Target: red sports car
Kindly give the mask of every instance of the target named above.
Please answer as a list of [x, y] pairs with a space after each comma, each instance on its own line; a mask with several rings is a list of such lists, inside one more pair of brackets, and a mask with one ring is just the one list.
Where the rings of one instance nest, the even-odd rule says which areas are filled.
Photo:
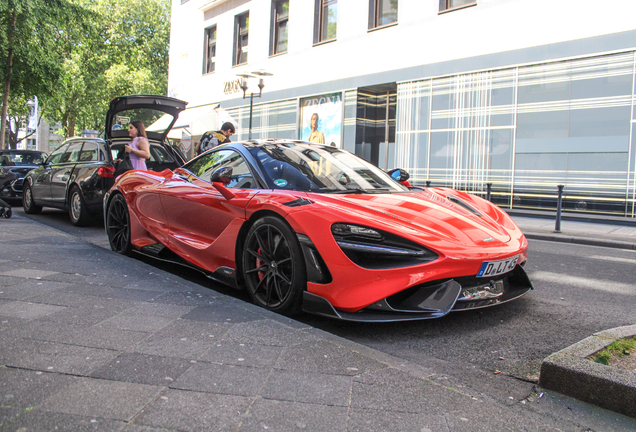
[[221, 145], [188, 162], [183, 167], [160, 172], [130, 171], [121, 176], [104, 199], [106, 229], [112, 249], [121, 254], [137, 252], [189, 265], [224, 283], [247, 290], [255, 304], [285, 314], [304, 311], [351, 321], [389, 321], [437, 318], [453, 311], [486, 307], [516, 299], [533, 287], [523, 267], [527, 259], [527, 239], [506, 213], [484, 199], [448, 188], [407, 188], [380, 169], [346, 151], [332, 147], [293, 140], [260, 140]]

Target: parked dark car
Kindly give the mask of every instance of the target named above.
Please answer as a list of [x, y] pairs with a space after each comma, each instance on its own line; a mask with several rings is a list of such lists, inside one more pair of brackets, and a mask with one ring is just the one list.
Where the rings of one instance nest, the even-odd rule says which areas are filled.
[[76, 226], [86, 225], [93, 216], [101, 216], [104, 194], [114, 184], [115, 162], [118, 153], [130, 139], [126, 126], [133, 120], [140, 120], [149, 125], [169, 114], [160, 131], [146, 131], [150, 147], [150, 158], [146, 163], [149, 171], [161, 171], [167, 168], [173, 169], [182, 165], [185, 161], [167, 144], [166, 137], [181, 111], [185, 109], [186, 102], [162, 96], [142, 95], [115, 97], [111, 102], [106, 118], [104, 139], [82, 137], [70, 138], [51, 154], [42, 165], [27, 174], [24, 180], [23, 207], [27, 214], [38, 214], [44, 206], [68, 210], [71, 221]]
[[0, 198], [8, 202], [22, 199], [22, 188], [24, 176], [31, 170], [38, 167], [46, 159], [47, 154], [41, 151], [29, 150], [0, 150]]

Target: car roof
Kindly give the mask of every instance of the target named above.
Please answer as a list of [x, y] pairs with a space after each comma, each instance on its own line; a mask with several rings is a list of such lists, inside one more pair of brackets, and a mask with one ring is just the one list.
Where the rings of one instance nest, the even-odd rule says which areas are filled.
[[230, 144], [238, 144], [243, 146], [247, 148], [254, 148], [263, 147], [269, 145], [300, 145], [313, 147], [320, 148], [337, 149], [337, 147], [300, 140], [290, 139], [255, 139], [253, 140], [249, 140], [236, 142]]
[[2, 149], [1, 151], [0, 149], [0, 153], [45, 153], [45, 152], [40, 150], [20, 149]]

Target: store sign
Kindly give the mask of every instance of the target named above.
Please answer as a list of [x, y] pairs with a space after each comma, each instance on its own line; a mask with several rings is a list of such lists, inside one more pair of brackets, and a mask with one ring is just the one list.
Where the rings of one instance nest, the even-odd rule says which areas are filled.
[[224, 92], [226, 95], [241, 92], [242, 90], [240, 86], [240, 79], [236, 79], [231, 81], [226, 81], [224, 84]]
[[303, 140], [330, 145], [341, 148], [343, 106], [342, 101], [342, 93], [332, 93], [304, 98], [300, 100], [300, 138]]

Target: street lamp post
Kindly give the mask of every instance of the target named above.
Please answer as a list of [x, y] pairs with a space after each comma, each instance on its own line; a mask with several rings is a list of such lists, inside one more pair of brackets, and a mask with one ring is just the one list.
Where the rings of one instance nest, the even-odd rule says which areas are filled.
[[248, 81], [249, 79], [259, 77], [258, 89], [259, 87], [259, 92], [256, 96], [254, 92], [250, 92], [250, 102], [249, 125], [249, 134], [248, 139], [251, 140], [252, 138], [252, 129], [253, 107], [253, 97], [262, 97], [262, 91], [265, 85], [264, 82], [264, 76], [272, 76], [273, 74], [260, 69], [259, 71], [255, 71], [251, 74], [247, 73], [237, 74], [237, 76], [241, 77], [241, 82], [240, 86], [243, 91], [243, 99], [247, 99]]

